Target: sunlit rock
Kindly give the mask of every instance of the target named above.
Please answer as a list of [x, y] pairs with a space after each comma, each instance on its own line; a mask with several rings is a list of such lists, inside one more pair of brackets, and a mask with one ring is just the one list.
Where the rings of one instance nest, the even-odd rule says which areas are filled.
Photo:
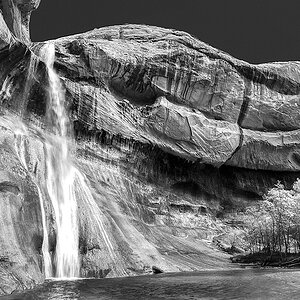
[[[0, 19], [1, 28], [0, 31], [6, 31], [6, 26], [7, 26], [16, 39], [22, 42], [26, 43], [30, 43], [29, 23], [30, 21], [31, 12], [37, 8], [41, 0], [1, 0], [0, 3], [1, 14]], [[6, 25], [5, 27], [3, 23], [4, 18]], [[0, 36], [1, 40], [3, 38]]]
[[[300, 164], [299, 153], [299, 120], [300, 64], [296, 62], [251, 65], [214, 48], [183, 32], [144, 25], [125, 25], [107, 27], [53, 41], [56, 53], [54, 67], [62, 82], [61, 92], [66, 95], [65, 109], [72, 125], [68, 132], [74, 175], [73, 190], [78, 208], [79, 249], [81, 266], [80, 277], [111, 277], [152, 273], [152, 266], [164, 272], [229, 267], [228, 255], [218, 250], [213, 243], [215, 237], [230, 236], [232, 228], [225, 221], [226, 214], [238, 212], [254, 201], [260, 200], [264, 193], [280, 179], [288, 188], [299, 175]], [[45, 275], [45, 265], [42, 255], [46, 224], [48, 240], [48, 251], [52, 261], [57, 251], [57, 221], [47, 186], [47, 137], [50, 132], [46, 115], [49, 104], [49, 71], [39, 54], [46, 43], [29, 44], [28, 24], [31, 11], [37, 7], [39, 1], [14, 1], [13, 10], [0, 1], [2, 12], [0, 16], [0, 132], [0, 201], [0, 293], [9, 293], [14, 290], [29, 288], [43, 280]], [[46, 220], [43, 226], [43, 210]]]

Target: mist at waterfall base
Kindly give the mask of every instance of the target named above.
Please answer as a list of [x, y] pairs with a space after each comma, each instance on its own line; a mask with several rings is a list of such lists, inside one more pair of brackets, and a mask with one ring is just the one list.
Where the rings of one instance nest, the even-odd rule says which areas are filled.
[[161, 300], [174, 299], [178, 300], [199, 299], [282, 299], [299, 299], [300, 273], [296, 271], [287, 270], [239, 269], [241, 270], [216, 271], [216, 270], [188, 273], [179, 273], [121, 278], [97, 279], [70, 281], [48, 281], [44, 284], [30, 291], [17, 295], [3, 297], [3, 300], [29, 300], [33, 299], [38, 300], [46, 299], [59, 300], [63, 299], [76, 300], [82, 299], [99, 300], [137, 300], [141, 299], [146, 300]]

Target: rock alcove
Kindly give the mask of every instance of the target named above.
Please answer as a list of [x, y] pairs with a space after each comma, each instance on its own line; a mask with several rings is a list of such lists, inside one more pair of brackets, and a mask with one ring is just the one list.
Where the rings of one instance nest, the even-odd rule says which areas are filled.
[[[163, 271], [184, 271], [228, 267], [228, 256], [209, 243], [216, 237], [233, 229], [224, 222], [224, 215], [238, 212], [254, 201], [259, 201], [264, 193], [279, 180], [289, 188], [299, 175], [300, 167], [299, 149], [300, 137], [300, 62], [288, 62], [253, 65], [237, 59], [198, 40], [185, 32], [144, 25], [123, 25], [102, 28], [55, 40], [55, 60], [54, 67], [59, 75], [66, 94], [66, 107], [72, 123], [75, 143], [72, 152], [74, 164], [84, 175], [97, 207], [92, 210], [78, 191], [79, 242], [82, 277], [126, 276], [152, 272], [153, 267]], [[45, 187], [45, 161], [44, 140], [48, 77], [45, 64], [37, 55], [45, 43], [31, 43], [29, 33], [30, 12], [38, 7], [39, 1], [25, 0], [0, 0], [0, 31], [0, 225], [0, 293], [10, 293], [15, 290], [31, 288], [45, 279], [42, 255], [43, 231], [40, 201], [41, 193], [44, 199], [47, 222], [50, 254], [55, 251], [56, 239], [55, 218]], [[112, 256], [96, 225], [100, 217], [113, 249]]]

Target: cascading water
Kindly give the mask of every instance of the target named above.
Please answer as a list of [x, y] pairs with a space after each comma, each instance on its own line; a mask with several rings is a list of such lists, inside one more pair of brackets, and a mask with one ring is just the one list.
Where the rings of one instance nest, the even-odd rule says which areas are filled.
[[[49, 262], [46, 256], [45, 269], [46, 278], [50, 274], [58, 278], [72, 278], [79, 277], [80, 273], [79, 244], [79, 236], [76, 195], [85, 203], [95, 219], [96, 225], [112, 260], [116, 261], [116, 256], [113, 245], [107, 233], [104, 225], [102, 219], [103, 214], [94, 199], [91, 191], [86, 182], [85, 176], [73, 165], [69, 147], [71, 140], [67, 136], [72, 136], [70, 123], [65, 108], [65, 93], [59, 77], [56, 73], [53, 66], [55, 58], [55, 47], [53, 43], [48, 43], [40, 50], [39, 54], [46, 64], [49, 80], [47, 119], [49, 134], [43, 133], [45, 149], [46, 165], [46, 188], [54, 210], [56, 226], [56, 246], [54, 258], [54, 272], [52, 272], [52, 265], [47, 263]], [[44, 241], [43, 245], [48, 245], [47, 228], [44, 228]], [[119, 276], [126, 275], [126, 271], [121, 268], [117, 267]], [[44, 250], [43, 254], [47, 256], [49, 251]], [[43, 200], [40, 207], [43, 209]]]
[[49, 128], [52, 133], [47, 136], [45, 144], [46, 152], [46, 167], [47, 171], [46, 182], [48, 194], [54, 210], [56, 225], [56, 245], [54, 262], [55, 268], [55, 277], [62, 278], [78, 277], [80, 269], [79, 250], [79, 242], [77, 214], [77, 205], [73, 186], [75, 178], [75, 169], [71, 161], [69, 148], [68, 133], [69, 120], [65, 110], [65, 97], [63, 88], [59, 78], [53, 67], [55, 56], [55, 48], [54, 44], [50, 43], [41, 48], [40, 55], [45, 61], [47, 68], [49, 80], [49, 99], [47, 113], [48, 124]]

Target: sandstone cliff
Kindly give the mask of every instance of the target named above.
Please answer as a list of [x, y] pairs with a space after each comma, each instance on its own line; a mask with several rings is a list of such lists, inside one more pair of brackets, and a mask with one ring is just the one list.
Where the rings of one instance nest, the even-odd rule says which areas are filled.
[[[214, 48], [183, 32], [144, 25], [124, 25], [103, 28], [80, 34], [55, 40], [56, 52], [55, 67], [65, 87], [69, 114], [74, 126], [74, 161], [84, 176], [89, 191], [77, 189], [80, 225], [80, 248], [82, 263], [82, 276], [120, 276], [147, 273], [153, 265], [165, 271], [197, 270], [205, 268], [228, 267], [227, 256], [211, 245], [213, 237], [233, 230], [224, 223], [223, 215], [241, 210], [251, 202], [261, 199], [262, 195], [280, 179], [288, 188], [299, 175], [300, 165], [299, 147], [300, 139], [300, 62], [294, 62], [251, 65]], [[40, 199], [45, 199], [49, 232], [50, 250], [54, 252], [56, 240], [53, 211], [45, 191], [45, 165], [44, 134], [48, 79], [45, 64], [36, 56], [44, 43], [30, 43], [28, 29], [30, 13], [40, 1], [0, 1], [0, 82], [1, 124], [0, 155], [0, 292], [7, 293], [17, 289], [27, 288], [44, 280], [41, 253], [43, 234], [41, 222]]]

